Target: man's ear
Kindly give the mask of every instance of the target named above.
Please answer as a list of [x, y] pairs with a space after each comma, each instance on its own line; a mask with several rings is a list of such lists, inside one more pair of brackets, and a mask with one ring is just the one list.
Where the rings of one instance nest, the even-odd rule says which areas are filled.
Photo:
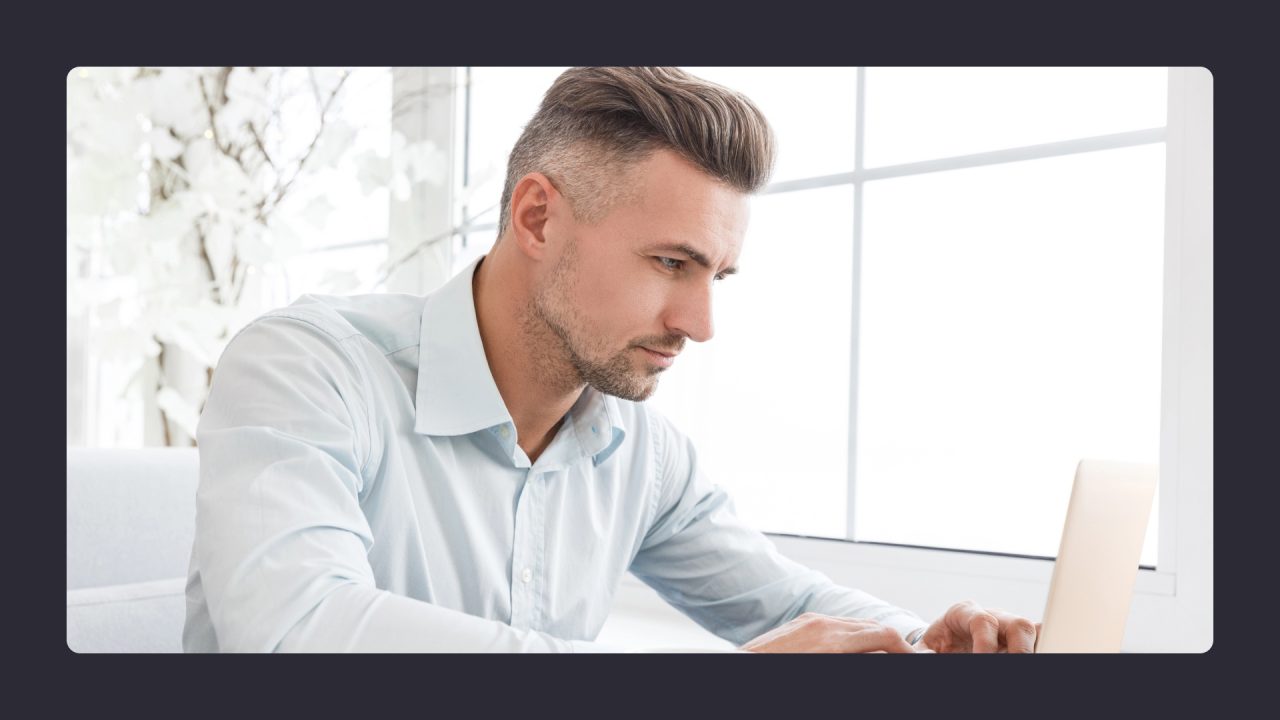
[[545, 257], [547, 250], [547, 239], [545, 233], [552, 203], [557, 203], [563, 199], [549, 178], [542, 173], [534, 172], [522, 176], [513, 189], [511, 204], [511, 218], [510, 231], [517, 247], [531, 259], [540, 260]]

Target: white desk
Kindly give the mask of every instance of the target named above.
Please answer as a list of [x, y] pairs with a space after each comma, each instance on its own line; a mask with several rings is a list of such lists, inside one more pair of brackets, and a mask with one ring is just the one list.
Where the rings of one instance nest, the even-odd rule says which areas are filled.
[[627, 575], [615, 598], [613, 610], [596, 640], [601, 643], [628, 649], [663, 647], [682, 647], [733, 650], [733, 644], [708, 632], [667, 604], [651, 589], [632, 577]]

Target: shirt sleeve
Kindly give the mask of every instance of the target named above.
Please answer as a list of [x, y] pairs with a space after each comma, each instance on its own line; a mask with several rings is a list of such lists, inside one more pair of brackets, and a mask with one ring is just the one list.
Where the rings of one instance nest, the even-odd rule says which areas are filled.
[[723, 489], [711, 483], [698, 465], [698, 453], [692, 442], [660, 414], [649, 412], [661, 475], [654, 519], [630, 568], [632, 573], [655, 590], [668, 603], [717, 636], [740, 645], [806, 612], [879, 621], [903, 634], [927, 625], [921, 618], [862, 591], [837, 585], [826, 576], [783, 556], [764, 534], [744, 524], [734, 513], [732, 501]]
[[221, 358], [197, 432], [200, 466], [193, 564], [199, 574], [218, 648], [225, 652], [572, 652], [610, 650], [587, 642], [568, 641], [445, 608], [378, 588], [367, 554], [376, 540], [359, 503], [367, 488], [362, 470], [369, 454], [370, 433], [361, 375], [341, 340], [312, 322], [292, 317], [267, 316], [239, 333]]

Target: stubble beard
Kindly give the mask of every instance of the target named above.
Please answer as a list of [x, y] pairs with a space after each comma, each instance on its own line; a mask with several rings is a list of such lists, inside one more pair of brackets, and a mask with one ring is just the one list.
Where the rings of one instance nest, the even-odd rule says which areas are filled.
[[644, 402], [656, 391], [658, 367], [647, 374], [637, 373], [633, 360], [633, 347], [626, 348], [603, 361], [592, 360], [608, 352], [608, 348], [586, 339], [591, 336], [580, 313], [570, 300], [575, 286], [576, 250], [570, 243], [552, 273], [552, 279], [535, 293], [533, 300], [520, 321], [532, 350], [533, 370], [540, 380], [551, 387], [571, 391], [586, 384], [602, 393], [635, 402]]

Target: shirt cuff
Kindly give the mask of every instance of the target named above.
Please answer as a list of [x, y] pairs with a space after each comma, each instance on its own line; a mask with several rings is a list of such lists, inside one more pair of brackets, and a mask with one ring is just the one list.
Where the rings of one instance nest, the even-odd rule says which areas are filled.
[[905, 641], [913, 631], [925, 629], [929, 624], [913, 614], [903, 612], [894, 614], [886, 617], [878, 618], [877, 621], [884, 625], [892, 628], [899, 632]]

